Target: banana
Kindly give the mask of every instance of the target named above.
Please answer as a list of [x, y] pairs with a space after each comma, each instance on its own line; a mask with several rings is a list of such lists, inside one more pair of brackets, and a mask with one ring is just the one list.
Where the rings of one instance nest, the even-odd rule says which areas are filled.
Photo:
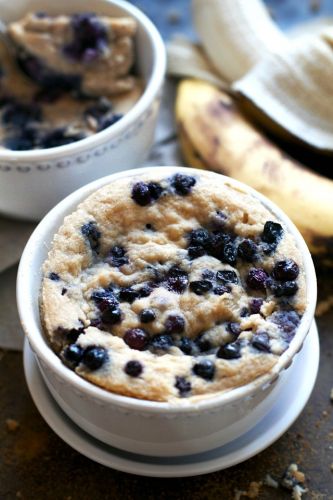
[[272, 143], [245, 118], [238, 109], [234, 100], [216, 87], [203, 81], [185, 79], [179, 83], [176, 100], [175, 111], [181, 147], [185, 160], [192, 166], [199, 168], [207, 168], [234, 178], [249, 185], [268, 197], [286, 212], [302, 233], [311, 251], [327, 264], [333, 262], [333, 217], [332, 213], [333, 195], [333, 181], [315, 173], [285, 155], [285, 153]]
[[270, 17], [266, 8], [261, 0], [192, 0], [192, 8], [195, 27], [205, 50], [214, 66], [228, 82], [232, 82], [242, 77], [258, 62], [267, 55], [280, 50], [289, 43], [287, 39]]

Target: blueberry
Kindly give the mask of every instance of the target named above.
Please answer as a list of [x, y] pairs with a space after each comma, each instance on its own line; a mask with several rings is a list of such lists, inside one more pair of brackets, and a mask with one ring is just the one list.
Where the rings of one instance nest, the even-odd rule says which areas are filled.
[[56, 273], [52, 272], [50, 272], [48, 277], [53, 281], [58, 281], [60, 280], [60, 276]]
[[136, 183], [135, 183], [132, 188], [131, 196], [134, 201], [141, 206], [145, 206], [151, 203], [152, 199], [149, 187], [146, 183], [145, 183], [141, 181]]
[[264, 226], [264, 230], [261, 236], [263, 242], [277, 244], [281, 238], [283, 234], [283, 230], [282, 226], [278, 223], [271, 221], [267, 221]]
[[225, 263], [232, 265], [235, 265], [237, 260], [237, 249], [236, 247], [232, 242], [225, 244], [223, 248], [219, 257], [222, 262]]
[[106, 99], [102, 98], [98, 101], [98, 102], [90, 106], [85, 110], [84, 114], [85, 118], [87, 118], [92, 117], [98, 121], [106, 115], [111, 112], [112, 112], [112, 105], [110, 101]]
[[231, 360], [229, 359], [237, 359], [241, 357], [241, 345], [237, 342], [232, 342], [234, 343], [229, 343], [221, 346], [217, 352], [216, 356], [219, 358]]
[[205, 248], [209, 246], [210, 244], [210, 235], [209, 231], [203, 228], [197, 228], [199, 229], [194, 229], [189, 233], [188, 237], [190, 245], [191, 246], [196, 246], [194, 247], [200, 246]]
[[158, 334], [160, 335], [156, 335], [151, 339], [150, 344], [150, 345], [153, 349], [162, 350], [167, 350], [174, 345], [174, 344], [173, 340], [171, 336], [167, 334]]
[[154, 182], [146, 183], [139, 181], [133, 185], [132, 189], [131, 196], [134, 201], [141, 206], [145, 206], [158, 199], [162, 193], [163, 189], [159, 184]]
[[191, 390], [191, 384], [185, 377], [177, 376], [176, 377], [175, 387], [179, 390], [179, 395], [183, 397], [188, 395], [188, 394]]
[[212, 281], [215, 279], [215, 274], [212, 270], [208, 269], [204, 269], [201, 276], [203, 277], [201, 278]]
[[211, 222], [214, 226], [216, 229], [220, 229], [224, 228], [227, 219], [227, 215], [223, 212], [224, 211], [218, 210], [212, 215], [211, 220]]
[[24, 52], [20, 52], [18, 55], [17, 62], [22, 71], [29, 77], [41, 86], [47, 88], [53, 88], [66, 90], [79, 89], [81, 84], [81, 76], [74, 74], [61, 74], [47, 68], [43, 62], [35, 56], [29, 55]]
[[120, 322], [121, 322], [122, 317], [122, 313], [120, 308], [116, 306], [114, 307], [110, 307], [105, 309], [102, 314], [101, 317], [103, 323], [108, 324], [116, 324]]
[[299, 324], [300, 320], [300, 316], [295, 311], [291, 310], [292, 311], [277, 311], [270, 316], [270, 320], [274, 323], [278, 325], [280, 329], [283, 333], [283, 337], [288, 341], [292, 339]]
[[66, 329], [62, 327], [58, 327], [56, 333], [61, 336], [64, 337], [66, 343], [75, 343], [80, 335], [85, 332], [84, 331], [84, 327], [83, 326], [79, 328]]
[[134, 328], [126, 331], [123, 338], [124, 342], [132, 349], [141, 350], [139, 351], [144, 350], [147, 344], [148, 340], [148, 335], [145, 331], [145, 330], [138, 328]]
[[153, 309], [143, 309], [140, 313], [139, 317], [141, 322], [144, 323], [149, 323], [155, 320], [156, 318], [156, 314]]
[[153, 200], [155, 200], [159, 199], [159, 198], [163, 192], [163, 188], [162, 187], [159, 183], [155, 182], [149, 182], [148, 185], [149, 191], [151, 196]]
[[72, 15], [71, 24], [73, 31], [73, 39], [69, 44], [65, 45], [63, 51], [66, 56], [73, 60], [88, 63], [97, 58], [103, 51], [107, 44], [108, 39], [106, 29], [95, 14], [91, 13], [81, 13]]
[[270, 340], [268, 334], [265, 332], [259, 332], [254, 335], [253, 336], [252, 341], [252, 345], [258, 350], [266, 352], [270, 352]]
[[185, 321], [183, 317], [179, 315], [175, 314], [170, 314], [167, 318], [165, 322], [165, 329], [168, 334], [172, 334], [181, 333], [185, 330]]
[[212, 345], [211, 342], [202, 335], [201, 335], [196, 338], [195, 343], [196, 347], [198, 348], [200, 352], [206, 352], [212, 349]]
[[226, 326], [226, 330], [235, 337], [237, 337], [240, 335], [241, 331], [240, 324], [236, 322], [228, 322]]
[[203, 359], [194, 364], [192, 371], [193, 370], [194, 374], [206, 380], [211, 380], [214, 378], [215, 372], [215, 366], [213, 362], [209, 359]]
[[246, 279], [246, 282], [249, 288], [256, 290], [265, 290], [268, 277], [267, 273], [261, 268], [254, 268], [250, 269]]
[[196, 183], [196, 179], [195, 178], [191, 176], [178, 173], [174, 175], [171, 179], [171, 185], [174, 189], [177, 194], [182, 196], [186, 196], [187, 195], [191, 192], [193, 187]]
[[120, 301], [124, 302], [133, 303], [139, 296], [138, 292], [131, 287], [127, 287], [120, 290], [118, 296]]
[[177, 346], [184, 354], [189, 355], [194, 355], [192, 354], [196, 351], [196, 347], [195, 344], [192, 339], [191, 339], [187, 337], [181, 337], [176, 343]]
[[126, 255], [125, 256], [126, 252], [124, 248], [120, 246], [114, 246], [110, 251], [110, 252], [106, 260], [112, 267], [120, 267], [126, 264], [128, 264], [129, 261]]
[[131, 360], [127, 362], [124, 368], [125, 373], [130, 376], [132, 377], [136, 377], [140, 376], [143, 371], [143, 367], [141, 363], [139, 361], [135, 360]]
[[[222, 258], [224, 254], [224, 250], [225, 246], [232, 244], [232, 240], [231, 236], [223, 231], [214, 231], [210, 236], [210, 243], [208, 251], [210, 255], [214, 256], [216, 258], [220, 259]], [[227, 252], [228, 254], [228, 249]]]
[[257, 258], [257, 246], [253, 241], [249, 239], [245, 239], [239, 244], [237, 252], [238, 252], [238, 256], [247, 262], [254, 262]]
[[92, 292], [91, 297], [91, 298], [95, 303], [100, 311], [104, 312], [103, 311], [110, 308], [115, 308], [119, 304], [112, 290], [104, 289], [100, 290], [96, 290]]
[[188, 273], [179, 268], [175, 266], [170, 268], [167, 274], [166, 281], [165, 279], [164, 285], [168, 290], [179, 294], [183, 293], [187, 287], [189, 282], [188, 277]]
[[191, 260], [198, 258], [206, 254], [206, 250], [203, 247], [199, 246], [191, 246], [189, 247], [188, 248], [188, 255]]
[[250, 312], [252, 314], [259, 314], [260, 312], [261, 307], [263, 304], [263, 299], [259, 298], [252, 298], [249, 304]]
[[78, 345], [76, 344], [70, 344], [64, 349], [63, 354], [64, 360], [67, 361], [70, 366], [73, 367], [77, 366], [81, 361], [82, 359], [84, 350]]
[[298, 284], [294, 281], [285, 281], [287, 282], [279, 283], [274, 283], [270, 286], [273, 292], [276, 297], [289, 296], [293, 296], [297, 293], [298, 289]]
[[64, 127], [60, 127], [46, 133], [40, 140], [39, 146], [46, 149], [70, 144], [83, 139], [87, 136], [82, 132], [70, 132]]
[[103, 130], [104, 130], [120, 120], [123, 116], [123, 114], [115, 113], [114, 114], [104, 117], [100, 119], [99, 124], [97, 130], [99, 132]]
[[32, 142], [29, 138], [26, 138], [23, 134], [23, 137], [20, 133], [19, 135], [6, 137], [4, 140], [4, 147], [13, 151], [24, 151], [34, 149], [35, 145], [33, 140]]
[[104, 364], [108, 358], [108, 354], [106, 349], [102, 347], [94, 346], [90, 346], [84, 350], [82, 361], [85, 366], [91, 370], [96, 370]]
[[155, 229], [153, 225], [149, 223], [148, 222], [145, 226], [145, 229], [149, 231], [155, 231]]
[[224, 284], [232, 283], [234, 284], [238, 284], [238, 278], [236, 272], [231, 270], [220, 270], [222, 271], [217, 271], [216, 275], [216, 279]]
[[136, 289], [136, 291], [138, 294], [138, 298], [143, 298], [147, 297], [151, 294], [153, 290], [153, 286], [147, 283], [140, 287]]
[[36, 104], [30, 104], [16, 103], [14, 102], [7, 105], [4, 110], [2, 114], [2, 121], [4, 125], [8, 126], [23, 127], [29, 122], [37, 122], [41, 121], [42, 117], [42, 111], [40, 107]]
[[222, 285], [219, 285], [213, 289], [213, 293], [220, 296], [225, 294], [226, 293], [230, 293], [231, 289], [230, 287]]
[[98, 229], [97, 226], [96, 222], [92, 221], [90, 221], [82, 226], [81, 228], [81, 232], [87, 239], [92, 250], [97, 252], [98, 253], [100, 241], [101, 233]]
[[207, 280], [196, 280], [198, 281], [193, 281], [189, 284], [191, 291], [195, 293], [197, 295], [202, 295], [209, 291], [213, 288], [213, 286], [211, 282]]
[[247, 307], [243, 307], [240, 311], [240, 317], [245, 317], [249, 316], [249, 311]]
[[276, 280], [283, 281], [283, 282], [287, 281], [294, 280], [298, 277], [299, 273], [299, 268], [296, 262], [295, 262], [291, 259], [285, 259], [287, 260], [278, 261], [275, 265], [273, 270], [273, 274]]

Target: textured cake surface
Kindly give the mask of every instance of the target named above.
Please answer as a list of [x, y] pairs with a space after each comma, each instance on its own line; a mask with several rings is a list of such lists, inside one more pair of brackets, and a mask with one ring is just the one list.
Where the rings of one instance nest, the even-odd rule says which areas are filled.
[[67, 366], [91, 382], [113, 392], [137, 398], [159, 401], [170, 401], [185, 398], [193, 400], [241, 386], [268, 372], [290, 344], [306, 306], [305, 278], [302, 259], [293, 237], [265, 206], [253, 196], [231, 186], [220, 175], [198, 171], [196, 175], [153, 170], [149, 173], [119, 179], [90, 195], [65, 221], [55, 236], [44, 267], [40, 304], [42, 321], [49, 342]]

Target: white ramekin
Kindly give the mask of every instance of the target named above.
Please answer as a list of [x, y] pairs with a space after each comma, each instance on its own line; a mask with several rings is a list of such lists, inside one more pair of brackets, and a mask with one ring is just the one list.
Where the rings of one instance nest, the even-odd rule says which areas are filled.
[[139, 166], [146, 158], [152, 145], [166, 67], [166, 57], [164, 44], [157, 30], [150, 20], [137, 8], [124, 0], [91, 0], [88, 4], [79, 0], [58, 0], [54, 3], [47, 0], [0, 0], [1, 19], [6, 22], [18, 19], [26, 13], [33, 11], [44, 11], [51, 14], [68, 13], [87, 11], [116, 16], [124, 15], [133, 17], [138, 22], [138, 32], [136, 38], [136, 66], [145, 83], [144, 93], [133, 107], [121, 120], [110, 127], [90, 137], [68, 145], [44, 150], [20, 151], [0, 150], [0, 213], [24, 219], [39, 220], [58, 202], [76, 189], [94, 180], [115, 172]]
[[[307, 297], [307, 307], [295, 336], [287, 350], [268, 374], [244, 386], [193, 404], [183, 400], [178, 404], [149, 402], [110, 393], [86, 381], [65, 366], [49, 346], [42, 330], [39, 313], [39, 293], [41, 282], [41, 267], [47, 255], [52, 239], [66, 215], [72, 212], [81, 201], [98, 188], [122, 177], [129, 177], [151, 171], [150, 167], [114, 174], [96, 181], [74, 192], [52, 209], [40, 223], [29, 240], [23, 253], [18, 271], [17, 292], [18, 309], [23, 328], [36, 357], [44, 378], [55, 399], [72, 420], [87, 432], [104, 442], [128, 451], [147, 455], [170, 456], [191, 454], [208, 450], [230, 441], [250, 428], [268, 412], [276, 400], [273, 391], [277, 394], [286, 377], [279, 375], [291, 365], [293, 357], [299, 352], [313, 320], [317, 291], [315, 271], [309, 251], [301, 235], [289, 218], [277, 207], [265, 197], [241, 183], [212, 172], [201, 172], [247, 191], [260, 199], [294, 236], [303, 257], [306, 275]], [[154, 167], [164, 171], [166, 176], [181, 171], [198, 175], [201, 171], [182, 167]]]

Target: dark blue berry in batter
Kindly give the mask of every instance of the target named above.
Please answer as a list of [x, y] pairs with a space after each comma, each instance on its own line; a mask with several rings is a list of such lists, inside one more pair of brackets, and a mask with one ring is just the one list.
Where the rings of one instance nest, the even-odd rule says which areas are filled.
[[141, 206], [145, 206], [150, 204], [151, 202], [156, 201], [161, 195], [164, 189], [157, 183], [153, 182], [147, 183], [140, 181], [133, 185], [132, 189], [131, 196], [134, 201]]
[[202, 335], [201, 335], [196, 338], [195, 343], [196, 347], [198, 348], [200, 352], [206, 352], [212, 349], [212, 345], [211, 342]]
[[193, 260], [202, 256], [206, 254], [206, 251], [204, 247], [200, 246], [192, 246], [188, 247], [188, 254], [189, 258]]
[[179, 395], [183, 397], [188, 395], [191, 390], [191, 384], [185, 377], [177, 376], [176, 377], [175, 387], [179, 390]]
[[190, 244], [190, 246], [195, 246], [208, 247], [210, 244], [210, 235], [209, 231], [203, 228], [197, 228], [199, 229], [194, 229], [189, 233], [188, 237]]
[[251, 268], [246, 279], [246, 282], [249, 288], [255, 290], [260, 290], [265, 291], [268, 278], [268, 277], [267, 273], [261, 268]]
[[241, 357], [241, 346], [238, 342], [234, 342], [232, 343], [226, 344], [220, 347], [216, 355], [219, 358], [231, 360], [232, 359], [237, 359]]
[[226, 326], [226, 330], [235, 337], [237, 337], [240, 335], [241, 331], [240, 324], [236, 322], [228, 322]]
[[193, 187], [196, 183], [196, 179], [195, 178], [191, 176], [178, 173], [173, 176], [171, 180], [171, 185], [174, 189], [177, 194], [182, 196], [186, 196], [187, 195], [191, 192]]
[[213, 289], [213, 293], [220, 296], [226, 294], [224, 293], [229, 293], [231, 292], [231, 288], [227, 286], [222, 285], [218, 285]]
[[294, 281], [285, 281], [287, 282], [278, 283], [274, 283], [270, 286], [275, 296], [278, 297], [286, 296], [289, 297], [293, 296], [297, 293], [298, 289], [298, 284]]
[[162, 350], [167, 350], [174, 345], [173, 339], [172, 339], [171, 335], [165, 334], [158, 334], [160, 335], [156, 335], [151, 339], [150, 344], [150, 345], [153, 349]]
[[262, 235], [261, 234], [262, 241], [267, 242], [265, 243], [277, 244], [281, 238], [283, 234], [283, 230], [282, 226], [278, 223], [271, 221], [267, 221], [264, 226], [264, 229]]
[[86, 348], [83, 354], [82, 361], [85, 366], [91, 370], [96, 370], [104, 364], [108, 358], [108, 354], [106, 350], [102, 347], [96, 346], [90, 346]]
[[127, 362], [124, 368], [124, 370], [126, 374], [132, 377], [137, 377], [141, 375], [143, 371], [143, 367], [141, 363], [139, 361], [135, 360], [131, 360]]
[[270, 340], [268, 334], [265, 332], [258, 332], [253, 336], [252, 341], [252, 345], [258, 350], [265, 352], [270, 352]]
[[58, 281], [60, 280], [60, 276], [57, 273], [51, 272], [48, 277], [53, 281]]
[[168, 334], [172, 334], [181, 333], [185, 330], [185, 321], [183, 317], [179, 315], [175, 314], [170, 314], [167, 318], [165, 322], [165, 329]]
[[130, 287], [128, 287], [120, 290], [118, 296], [120, 301], [123, 302], [133, 303], [138, 297], [139, 299], [139, 294], [137, 291]]
[[70, 344], [65, 348], [63, 352], [63, 356], [65, 360], [71, 367], [75, 367], [79, 364], [82, 359], [84, 350], [78, 345], [76, 344]]
[[249, 304], [250, 312], [252, 314], [259, 314], [260, 312], [261, 307], [263, 304], [263, 299], [259, 298], [252, 298]]
[[102, 314], [101, 317], [102, 322], [106, 324], [116, 324], [122, 321], [122, 313], [120, 308], [116, 306], [112, 306], [110, 307], [105, 309]]
[[170, 268], [167, 274], [166, 280], [163, 284], [168, 290], [179, 294], [183, 293], [186, 289], [189, 283], [188, 276], [187, 272], [175, 266]]
[[101, 232], [98, 230], [96, 222], [92, 221], [91, 221], [81, 227], [81, 231], [82, 233], [87, 239], [92, 250], [97, 252], [98, 253], [101, 235]]
[[222, 271], [217, 271], [216, 275], [216, 279], [224, 284], [230, 284], [228, 283], [238, 284], [238, 278], [236, 272], [231, 270], [220, 270]]
[[294, 280], [298, 277], [299, 273], [299, 267], [296, 262], [295, 262], [291, 259], [285, 259], [287, 260], [278, 261], [275, 265], [273, 270], [273, 274], [274, 278], [282, 282]]
[[188, 355], [192, 355], [196, 352], [196, 348], [195, 344], [192, 339], [191, 339], [187, 337], [182, 337], [176, 342], [176, 346], [185, 354]]
[[126, 264], [128, 264], [128, 259], [126, 255], [126, 250], [121, 246], [114, 246], [110, 251], [110, 252], [106, 260], [112, 267], [120, 267]]
[[215, 372], [215, 364], [209, 359], [203, 359], [194, 364], [193, 369], [192, 369], [194, 374], [206, 380], [211, 380], [214, 378]]
[[140, 351], [145, 349], [147, 345], [148, 341], [148, 335], [144, 330], [139, 328], [134, 328], [136, 329], [130, 329], [125, 332], [123, 339], [126, 344], [132, 349], [140, 350]]
[[155, 320], [156, 318], [156, 314], [154, 310], [152, 309], [150, 309], [146, 308], [148, 309], [143, 309], [140, 313], [139, 317], [141, 322], [144, 323], [149, 323]]
[[213, 283], [212, 285], [211, 281], [205, 280], [196, 280], [198, 281], [194, 281], [190, 282], [190, 287], [191, 291], [195, 293], [197, 295], [202, 295], [206, 293], [212, 289], [213, 287]]
[[238, 249], [238, 255], [239, 257], [247, 262], [253, 262], [258, 258], [257, 251], [257, 246], [253, 241], [249, 239], [245, 239], [239, 244]]

